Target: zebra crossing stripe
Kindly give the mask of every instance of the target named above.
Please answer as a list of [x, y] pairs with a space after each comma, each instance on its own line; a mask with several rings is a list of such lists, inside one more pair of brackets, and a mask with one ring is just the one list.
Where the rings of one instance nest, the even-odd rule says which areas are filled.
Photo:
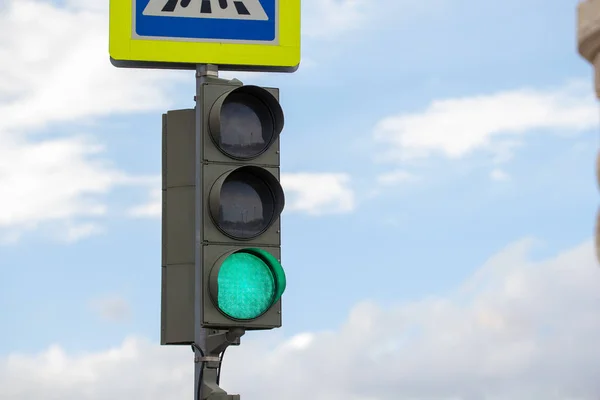
[[[168, 0], [164, 7], [162, 9], [163, 12], [170, 12], [174, 11], [177, 5], [179, 0]], [[186, 7], [190, 4], [191, 0], [181, 0], [181, 7], [185, 8]]]
[[239, 1], [234, 1], [234, 5], [239, 15], [250, 15], [250, 13], [246, 7], [245, 6], [243, 2]]
[[238, 20], [249, 20], [266, 21], [269, 19], [259, 0], [150, 0], [144, 10], [142, 15], [155, 16], [197, 18], [229, 19]]
[[211, 4], [210, 0], [203, 0], [201, 6], [200, 12], [203, 14], [211, 14], [212, 11]]
[[176, 7], [178, 3], [178, 0], [168, 0], [166, 4], [164, 6], [161, 11], [164, 12], [173, 12]]

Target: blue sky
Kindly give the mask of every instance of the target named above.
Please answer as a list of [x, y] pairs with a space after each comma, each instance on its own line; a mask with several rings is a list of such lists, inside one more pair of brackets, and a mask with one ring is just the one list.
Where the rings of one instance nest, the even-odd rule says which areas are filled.
[[[263, 398], [261, 390], [274, 385], [291, 399], [310, 384], [318, 399], [592, 399], [600, 395], [596, 374], [600, 325], [592, 316], [600, 303], [600, 277], [591, 246], [597, 202], [594, 168], [597, 149], [598, 112], [592, 89], [592, 69], [576, 52], [575, 2], [509, 0], [497, 3], [444, 0], [421, 2], [377, 0], [305, 0], [303, 4], [303, 63], [296, 74], [222, 74], [248, 83], [279, 87], [287, 124], [282, 135], [282, 173], [288, 202], [283, 218], [283, 261], [289, 282], [284, 298], [284, 327], [278, 331], [249, 334], [240, 348], [232, 351], [227, 383], [246, 400]], [[120, 398], [134, 390], [150, 399], [191, 397], [191, 359], [182, 349], [159, 347], [160, 309], [160, 209], [153, 194], [160, 188], [161, 115], [165, 110], [193, 107], [194, 76], [191, 72], [117, 70], [108, 63], [107, 4], [82, 0], [9, 0], [0, 7], [0, 29], [16, 33], [0, 40], [0, 197], [4, 202], [0, 212], [0, 391], [5, 388], [11, 400], [31, 398], [44, 388], [66, 399]], [[267, 360], [249, 373], [234, 362], [255, 355]], [[355, 376], [354, 362], [370, 365], [374, 375]], [[341, 345], [369, 349], [367, 361]], [[331, 378], [324, 384], [316, 371], [329, 365]], [[126, 378], [117, 372], [132, 370], [135, 376]]]

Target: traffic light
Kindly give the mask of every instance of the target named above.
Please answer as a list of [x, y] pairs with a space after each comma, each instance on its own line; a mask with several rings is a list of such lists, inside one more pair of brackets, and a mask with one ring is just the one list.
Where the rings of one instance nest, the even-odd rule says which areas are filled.
[[196, 249], [195, 220], [196, 113], [194, 109], [172, 110], [163, 115], [163, 172], [162, 253], [161, 344], [179, 345], [194, 343], [195, 303], [195, 257], [197, 249], [201, 260], [201, 326], [215, 330], [237, 328], [246, 330], [269, 329], [281, 326], [281, 296], [286, 286], [285, 274], [280, 262], [280, 215], [284, 207], [284, 193], [279, 182], [280, 172], [279, 135], [283, 129], [284, 117], [278, 98], [278, 89], [244, 85], [239, 81], [208, 77], [198, 90], [202, 109], [201, 128], [201, 193], [198, 200], [202, 203], [200, 248]]
[[203, 83], [199, 91], [202, 114], [202, 147], [203, 239], [202, 257], [203, 285], [202, 326], [208, 328], [242, 328], [248, 330], [276, 328], [282, 326], [281, 298], [286, 286], [285, 274], [280, 261], [281, 230], [280, 215], [284, 208], [285, 198], [280, 182], [280, 146], [279, 137], [284, 125], [284, 116], [280, 105], [278, 89], [244, 85], [240, 81], [210, 78]]

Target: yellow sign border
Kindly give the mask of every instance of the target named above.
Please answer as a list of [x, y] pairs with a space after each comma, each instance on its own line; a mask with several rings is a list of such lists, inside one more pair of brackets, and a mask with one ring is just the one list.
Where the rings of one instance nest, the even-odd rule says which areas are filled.
[[236, 43], [177, 41], [132, 38], [133, 24], [133, 0], [110, 0], [109, 25], [109, 53], [111, 58], [118, 61], [185, 64], [208, 64], [242, 66], [256, 66], [293, 68], [298, 66], [300, 62], [300, 0], [279, 0], [278, 44], [240, 44]]

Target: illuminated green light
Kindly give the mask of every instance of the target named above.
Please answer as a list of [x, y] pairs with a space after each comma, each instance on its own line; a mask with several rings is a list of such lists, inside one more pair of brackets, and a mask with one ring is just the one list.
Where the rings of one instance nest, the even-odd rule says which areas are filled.
[[279, 262], [269, 253], [260, 249], [247, 249], [230, 254], [223, 262], [219, 270], [217, 279], [218, 289], [217, 304], [220, 310], [231, 318], [242, 320], [247, 320], [257, 318], [270, 308], [279, 298], [285, 288], [285, 276]]

